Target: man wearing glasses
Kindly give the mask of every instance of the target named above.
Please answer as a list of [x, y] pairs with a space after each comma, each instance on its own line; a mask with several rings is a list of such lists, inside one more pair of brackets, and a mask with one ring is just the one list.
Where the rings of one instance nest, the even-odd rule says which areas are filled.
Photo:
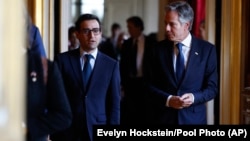
[[97, 16], [90, 14], [82, 14], [75, 23], [76, 27], [76, 35], [80, 43], [80, 48], [60, 54], [55, 58], [55, 61], [58, 65], [63, 77], [64, 84], [71, 107], [73, 115], [73, 119], [71, 127], [64, 131], [53, 135], [51, 137], [53, 141], [93, 141], [93, 125], [116, 125], [120, 124], [120, 84], [119, 65], [117, 61], [101, 53], [97, 48], [102, 38], [101, 24]]

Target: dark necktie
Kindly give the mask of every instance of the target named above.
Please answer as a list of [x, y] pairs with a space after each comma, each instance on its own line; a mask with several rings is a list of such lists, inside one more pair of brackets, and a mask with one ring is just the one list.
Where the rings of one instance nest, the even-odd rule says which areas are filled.
[[92, 56], [93, 55], [87, 54], [85, 55], [86, 59], [84, 64], [83, 73], [83, 81], [85, 89], [88, 83], [89, 78], [91, 74], [92, 69], [90, 64], [90, 60]]
[[183, 44], [179, 43], [177, 45], [176, 43], [177, 49], [178, 47], [179, 52], [177, 56], [176, 63], [176, 77], [178, 82], [180, 82], [183, 76], [185, 68], [184, 63], [184, 57], [182, 51], [182, 45]]

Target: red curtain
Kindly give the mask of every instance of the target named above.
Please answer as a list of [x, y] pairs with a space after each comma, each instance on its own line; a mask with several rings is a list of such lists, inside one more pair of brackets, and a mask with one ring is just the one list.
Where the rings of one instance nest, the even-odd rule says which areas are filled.
[[200, 36], [199, 29], [200, 23], [205, 20], [205, 15], [206, 15], [205, 13], [206, 9], [205, 9], [206, 7], [205, 2], [206, 4], [206, 0], [188, 0], [188, 1], [192, 7], [194, 11], [194, 19], [192, 31], [191, 31], [193, 35], [199, 38], [201, 38]]

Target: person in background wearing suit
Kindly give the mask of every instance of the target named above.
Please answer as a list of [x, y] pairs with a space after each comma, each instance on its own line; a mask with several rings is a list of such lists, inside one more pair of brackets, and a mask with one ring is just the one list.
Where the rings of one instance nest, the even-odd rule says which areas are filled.
[[79, 46], [79, 42], [77, 38], [75, 33], [76, 31], [76, 29], [74, 25], [73, 25], [69, 27], [68, 30], [68, 50], [72, 50], [78, 48]]
[[125, 125], [130, 124], [148, 124], [150, 121], [150, 113], [148, 101], [148, 91], [145, 83], [149, 73], [148, 72], [150, 69], [149, 63], [150, 56], [153, 48], [156, 42], [147, 36], [143, 33], [144, 29], [144, 24], [141, 18], [137, 16], [132, 16], [127, 19], [127, 25], [128, 31], [131, 37], [123, 42], [121, 49], [120, 71], [121, 75], [121, 83], [123, 94], [122, 103], [121, 120], [121, 124]]
[[[63, 77], [64, 84], [71, 107], [73, 115], [73, 121], [71, 127], [62, 132], [51, 136], [52, 141], [93, 141], [93, 125], [120, 125], [120, 85], [119, 62], [100, 52], [97, 48], [102, 38], [102, 33], [101, 24], [97, 16], [90, 14], [82, 14], [75, 23], [76, 27], [76, 35], [80, 43], [80, 47], [76, 49], [59, 54], [55, 59], [58, 64]], [[88, 62], [87, 60], [90, 60], [91, 72], [89, 79], [85, 80], [86, 77], [82, 76], [85, 72], [85, 67]], [[87, 56], [92, 56], [89, 58], [85, 57]]]
[[118, 48], [118, 39], [119, 35], [121, 32], [121, 28], [120, 24], [116, 23], [113, 23], [111, 27], [111, 36], [107, 38], [107, 39], [100, 44], [99, 49], [100, 51], [117, 60], [119, 60], [120, 52], [120, 48]]
[[[217, 59], [215, 46], [206, 41], [197, 38], [190, 34], [194, 16], [193, 10], [187, 2], [181, 1], [177, 1], [166, 6], [165, 22], [166, 40], [160, 41], [155, 49], [153, 57], [152, 78], [150, 82], [152, 87], [150, 87], [154, 100], [155, 122], [162, 125], [167, 124], [183, 125], [184, 124], [207, 124], [206, 113], [206, 103], [215, 98], [218, 92]], [[180, 42], [182, 45], [182, 49], [179, 49], [175, 46]], [[182, 61], [179, 61], [179, 54], [180, 57]], [[176, 62], [180, 62], [177, 65]]]

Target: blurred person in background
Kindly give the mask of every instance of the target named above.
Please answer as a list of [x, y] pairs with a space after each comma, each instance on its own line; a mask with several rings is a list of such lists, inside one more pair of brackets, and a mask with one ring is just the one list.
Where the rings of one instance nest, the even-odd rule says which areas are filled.
[[156, 41], [149, 37], [144, 34], [144, 25], [143, 21], [140, 17], [136, 16], [132, 16], [126, 20], [127, 24], [128, 32], [130, 36], [128, 39], [124, 40], [121, 49], [120, 69], [121, 77], [121, 84], [123, 96], [122, 99], [121, 122], [121, 124], [127, 125], [128, 124], [148, 124], [152, 121], [150, 119], [151, 113], [149, 103], [149, 95], [147, 87], [146, 82], [149, 76], [150, 64], [150, 58], [152, 50], [156, 43]]
[[69, 43], [68, 46], [68, 50], [72, 50], [78, 48], [79, 46], [79, 42], [76, 36], [76, 30], [75, 26], [70, 26], [68, 30], [68, 39]]
[[111, 58], [115, 58], [113, 59], [118, 60], [120, 54], [119, 54], [120, 52], [118, 47], [117, 46], [119, 34], [121, 33], [121, 28], [120, 24], [116, 23], [113, 23], [111, 27], [111, 36], [109, 37], [99, 45], [99, 50], [104, 53], [111, 57]]

